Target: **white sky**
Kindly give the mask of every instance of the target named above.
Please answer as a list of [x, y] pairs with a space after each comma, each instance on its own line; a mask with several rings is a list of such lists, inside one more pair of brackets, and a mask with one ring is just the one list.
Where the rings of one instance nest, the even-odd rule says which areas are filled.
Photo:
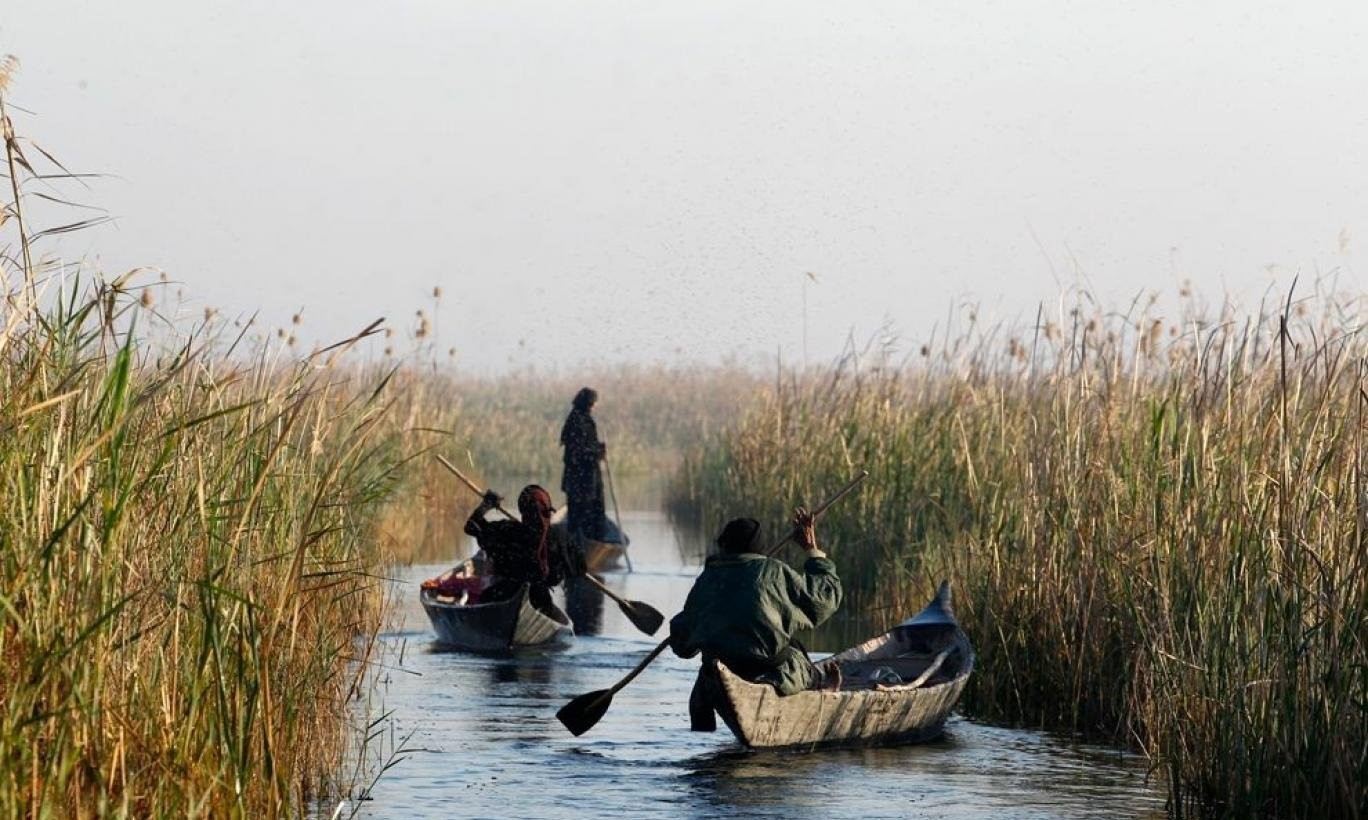
[[0, 48], [23, 61], [10, 100], [38, 113], [18, 124], [71, 167], [114, 174], [85, 196], [116, 214], [119, 223], [67, 240], [63, 253], [94, 255], [109, 274], [142, 264], [161, 267], [203, 303], [283, 324], [302, 305], [306, 340], [338, 338], [384, 314], [407, 328], [435, 284], [447, 292], [436, 323], [441, 342], [474, 369], [626, 359], [715, 361], [728, 355], [802, 357], [802, 273], [820, 276], [809, 292], [812, 360], [835, 354], [850, 330], [863, 339], [888, 320], [909, 342], [925, 338], [956, 302], [981, 301], [986, 316], [1033, 317], [1037, 303], [1082, 280], [1106, 302], [1125, 304], [1139, 289], [1175, 290], [1188, 277], [1206, 294], [1251, 293], [1340, 267], [1343, 286], [1359, 289], [1353, 258], [1368, 228], [1368, 3], [1100, 2], [558, 2], [163, 0], [11, 0], [0, 13]]

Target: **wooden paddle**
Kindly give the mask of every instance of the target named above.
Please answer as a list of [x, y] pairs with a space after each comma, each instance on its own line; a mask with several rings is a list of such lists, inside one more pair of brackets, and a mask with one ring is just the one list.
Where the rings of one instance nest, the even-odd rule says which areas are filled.
[[[633, 680], [669, 646], [670, 638], [665, 638], [640, 663], [615, 685], [608, 689], [593, 691], [577, 697], [570, 701], [557, 712], [557, 718], [574, 736], [580, 736], [596, 725], [610, 707], [613, 696]], [[867, 470], [862, 470], [848, 484], [812, 512], [814, 519], [818, 518], [833, 504], [855, 489], [869, 474]], [[791, 531], [768, 551], [771, 556], [794, 538], [795, 531]]]
[[[583, 577], [618, 604], [620, 609], [632, 624], [646, 634], [654, 635], [664, 623], [664, 616], [658, 610], [646, 603], [623, 598], [615, 593], [590, 573], [586, 571]], [[435, 454], [436, 459], [467, 486], [473, 492], [482, 497], [486, 493], [450, 462], [440, 454]], [[505, 517], [515, 521], [519, 520], [501, 506], [496, 507]]]

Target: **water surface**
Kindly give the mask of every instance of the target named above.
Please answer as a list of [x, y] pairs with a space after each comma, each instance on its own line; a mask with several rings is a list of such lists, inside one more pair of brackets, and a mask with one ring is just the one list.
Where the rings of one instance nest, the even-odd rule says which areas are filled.
[[[509, 818], [608, 817], [864, 818], [921, 817], [1117, 817], [1162, 816], [1163, 793], [1147, 780], [1141, 759], [1115, 750], [1071, 743], [1043, 733], [997, 728], [954, 716], [940, 741], [920, 746], [800, 754], [744, 751], [724, 727], [712, 734], [688, 732], [687, 698], [698, 663], [664, 655], [620, 694], [599, 726], [579, 739], [566, 733], [553, 714], [569, 697], [616, 682], [655, 642], [635, 631], [610, 601], [603, 611], [600, 635], [581, 635], [566, 651], [490, 657], [441, 650], [417, 599], [417, 582], [446, 568], [441, 565], [418, 565], [397, 571], [404, 585], [394, 628], [383, 636], [387, 665], [377, 693], [389, 715], [384, 738], [371, 752], [398, 762], [377, 781], [368, 801], [347, 806], [368, 819], [430, 816]], [[698, 538], [675, 529], [659, 512], [626, 513], [624, 524], [632, 536], [634, 572], [609, 574], [608, 583], [629, 597], [650, 601], [666, 613], [676, 612], [698, 570]]]

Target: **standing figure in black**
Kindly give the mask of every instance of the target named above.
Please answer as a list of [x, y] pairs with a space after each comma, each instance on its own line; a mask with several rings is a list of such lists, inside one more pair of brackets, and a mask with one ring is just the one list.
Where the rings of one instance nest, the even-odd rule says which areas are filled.
[[606, 454], [606, 446], [599, 440], [595, 421], [591, 414], [598, 397], [593, 389], [585, 387], [576, 394], [560, 435], [560, 442], [564, 449], [563, 458], [564, 468], [562, 488], [568, 498], [568, 531], [588, 539], [599, 540], [603, 539], [604, 505], [604, 486], [600, 463]]

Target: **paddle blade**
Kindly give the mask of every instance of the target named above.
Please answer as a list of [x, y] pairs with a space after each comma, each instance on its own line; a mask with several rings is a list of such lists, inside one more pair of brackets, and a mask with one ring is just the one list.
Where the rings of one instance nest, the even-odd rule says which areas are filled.
[[555, 716], [574, 736], [581, 736], [596, 725], [611, 705], [613, 694], [612, 690], [597, 690], [577, 697], [561, 708]]
[[624, 615], [640, 630], [647, 635], [654, 635], [664, 623], [664, 616], [657, 610], [649, 605], [639, 601], [620, 601], [619, 606]]

